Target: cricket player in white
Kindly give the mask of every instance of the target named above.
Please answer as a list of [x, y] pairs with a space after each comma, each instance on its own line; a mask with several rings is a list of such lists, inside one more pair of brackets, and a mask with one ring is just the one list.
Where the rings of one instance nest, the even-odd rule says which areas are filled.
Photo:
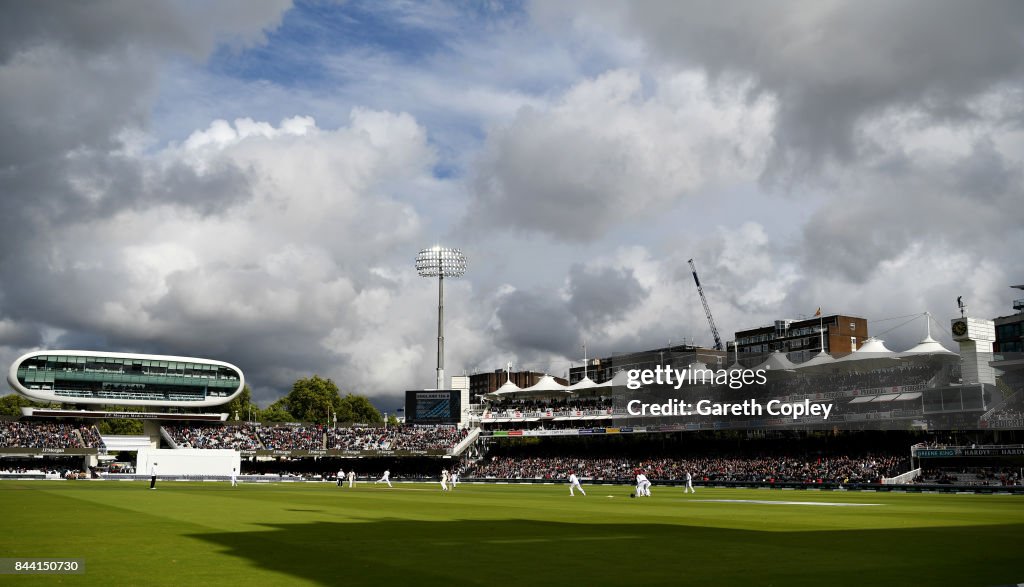
[[389, 487], [393, 487], [389, 479], [390, 473], [390, 471], [386, 469], [383, 474], [382, 478], [373, 482], [376, 484], [382, 482], [386, 482]]
[[570, 496], [574, 496], [574, 489], [579, 489], [582, 495], [586, 496], [586, 494], [582, 487], [578, 478], [574, 472], [570, 472], [569, 478], [570, 488]]
[[452, 471], [450, 479], [451, 488], [453, 489], [457, 487], [459, 473], [456, 471]]
[[231, 473], [230, 480], [232, 488], [237, 486], [237, 472], [236, 468], [233, 468]]
[[353, 488], [354, 486], [355, 476], [354, 469], [348, 472], [348, 478], [349, 488]]
[[647, 496], [651, 496], [650, 489], [651, 484], [645, 474], [639, 473], [636, 478], [637, 482], [637, 490], [636, 492], [638, 497]]
[[447, 482], [449, 478], [449, 474], [447, 470], [443, 469], [442, 471], [440, 483], [443, 491], [448, 491], [449, 489], [447, 485]]
[[691, 493], [695, 493], [695, 490], [692, 485], [692, 478], [691, 473], [687, 470], [685, 480], [686, 478], [686, 485], [684, 489], [684, 494], [688, 492]]

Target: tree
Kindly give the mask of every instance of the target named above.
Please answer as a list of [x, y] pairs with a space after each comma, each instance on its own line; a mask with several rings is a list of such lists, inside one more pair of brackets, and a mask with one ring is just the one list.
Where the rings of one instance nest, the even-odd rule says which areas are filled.
[[19, 394], [12, 393], [0, 398], [0, 415], [7, 416], [15, 416], [19, 417], [22, 415], [20, 407], [42, 407], [42, 405], [32, 401]]
[[396, 426], [401, 424], [397, 417], [393, 414], [392, 414], [388, 416], [387, 421], [387, 425], [390, 426]]
[[259, 418], [261, 422], [293, 422], [297, 420], [286, 408], [284, 402], [285, 398], [281, 398], [263, 410], [259, 411]]
[[245, 385], [241, 393], [229, 402], [225, 407], [228, 412], [228, 417], [231, 419], [239, 418], [240, 419], [247, 419], [251, 416], [258, 420], [260, 409], [253, 401], [251, 391], [248, 385]]
[[139, 435], [143, 434], [144, 428], [142, 420], [117, 418], [104, 420], [100, 422], [98, 428], [101, 434], [108, 435]]
[[338, 419], [342, 420], [341, 411], [342, 403], [338, 386], [331, 380], [314, 375], [310, 378], [304, 378], [296, 381], [288, 395], [282, 398], [288, 411], [299, 420], [318, 423], [329, 423], [330, 416], [334, 413], [339, 413]]
[[383, 418], [381, 414], [370, 402], [367, 397], [350, 394], [341, 400], [341, 406], [338, 411], [339, 415], [338, 420], [369, 424], [374, 423], [383, 423]]
[[337, 422], [382, 423], [383, 419], [380, 413], [369, 401], [366, 397], [348, 394], [342, 399], [338, 386], [330, 379], [314, 375], [312, 377], [299, 379], [294, 383], [290, 392], [263, 411], [261, 421], [275, 422], [292, 421], [302, 421], [323, 424], [332, 424], [331, 416], [336, 414]]

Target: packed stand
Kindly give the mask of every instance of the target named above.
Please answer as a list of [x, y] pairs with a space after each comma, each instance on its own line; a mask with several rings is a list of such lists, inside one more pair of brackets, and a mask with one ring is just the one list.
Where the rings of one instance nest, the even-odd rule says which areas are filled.
[[273, 427], [262, 427], [258, 429], [259, 436], [266, 448], [272, 450], [324, 450], [324, 433], [322, 428], [318, 426], [275, 426]]
[[990, 422], [1024, 422], [1024, 409], [1022, 409], [1018, 406], [1003, 406], [988, 416], [986, 420]]
[[105, 448], [102, 438], [95, 426], [83, 426], [79, 429], [85, 448]]
[[216, 449], [255, 450], [262, 448], [257, 433], [260, 427], [250, 424], [240, 425], [214, 426], [165, 425], [164, 429], [170, 436], [179, 448]]
[[[34, 448], [69, 448], [102, 447], [102, 442], [91, 426], [46, 422], [32, 422], [10, 421], [0, 423], [0, 446]], [[83, 444], [83, 438], [87, 438], [92, 445]]]
[[913, 388], [938, 380], [946, 380], [950, 377], [932, 364], [914, 364], [882, 369], [875, 369], [867, 371], [847, 371], [835, 373], [796, 373], [770, 378], [764, 389], [766, 396], [779, 397], [803, 394], [844, 391], [850, 392], [874, 389], [902, 387]]
[[581, 478], [611, 481], [630, 481], [638, 471], [653, 479], [674, 480], [685, 478], [687, 471], [697, 480], [707, 482], [760, 482], [839, 483], [879, 483], [882, 477], [892, 477], [902, 472], [901, 467], [906, 459], [899, 456], [869, 456], [861, 458], [839, 457], [819, 457], [812, 459], [785, 457], [737, 458], [667, 458], [645, 459], [577, 457], [510, 457], [496, 456], [487, 460], [470, 464], [465, 477], [524, 479], [566, 479], [571, 471]]
[[418, 451], [435, 450], [450, 450], [469, 434], [467, 429], [460, 430], [454, 426], [422, 426], [405, 424], [383, 428], [357, 427], [329, 429], [327, 449], [353, 451], [377, 451], [400, 450]]
[[983, 486], [1015, 486], [1024, 484], [1022, 480], [1021, 469], [1006, 467], [947, 467], [943, 468], [928, 468], [922, 469], [921, 475], [915, 479], [914, 483], [923, 484], [952, 485]]

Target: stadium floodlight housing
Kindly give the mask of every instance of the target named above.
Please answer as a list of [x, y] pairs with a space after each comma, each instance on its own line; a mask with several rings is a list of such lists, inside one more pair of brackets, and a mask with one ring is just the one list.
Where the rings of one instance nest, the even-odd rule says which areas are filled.
[[444, 347], [443, 324], [443, 278], [448, 277], [459, 277], [464, 275], [466, 270], [466, 258], [460, 249], [438, 246], [421, 250], [416, 257], [416, 268], [419, 275], [423, 277], [438, 277], [438, 340], [436, 389], [445, 389], [444, 382]]
[[446, 247], [436, 246], [420, 251], [416, 258], [416, 268], [420, 276], [427, 277], [455, 277], [464, 276], [466, 269], [466, 259], [463, 253], [458, 249]]

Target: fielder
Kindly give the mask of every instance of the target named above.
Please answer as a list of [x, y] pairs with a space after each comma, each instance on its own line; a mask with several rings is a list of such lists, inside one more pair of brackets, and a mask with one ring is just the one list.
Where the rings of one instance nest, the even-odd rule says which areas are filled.
[[570, 496], [574, 496], [574, 489], [578, 489], [584, 497], [586, 494], [580, 483], [579, 479], [574, 472], [570, 472], [569, 478], [570, 488]]
[[650, 489], [651, 483], [648, 479], [644, 473], [638, 473], [636, 478], [637, 482], [637, 488], [636, 493], [638, 497], [651, 496]]
[[453, 489], [457, 487], [458, 479], [459, 475], [458, 471], [452, 471], [450, 479], [451, 487]]
[[382, 482], [387, 483], [389, 488], [393, 487], [389, 479], [390, 472], [387, 468], [383, 473], [382, 477], [374, 482], [376, 484]]
[[449, 489], [447, 485], [447, 482], [449, 478], [449, 474], [446, 468], [442, 470], [440, 483], [443, 491], [448, 491]]
[[349, 488], [353, 488], [354, 486], [355, 478], [355, 474], [354, 469], [348, 472], [348, 483]]
[[684, 494], [689, 492], [690, 493], [695, 493], [695, 490], [692, 485], [692, 478], [691, 474], [688, 470], [685, 477], [686, 481], [686, 485], [684, 489]]

